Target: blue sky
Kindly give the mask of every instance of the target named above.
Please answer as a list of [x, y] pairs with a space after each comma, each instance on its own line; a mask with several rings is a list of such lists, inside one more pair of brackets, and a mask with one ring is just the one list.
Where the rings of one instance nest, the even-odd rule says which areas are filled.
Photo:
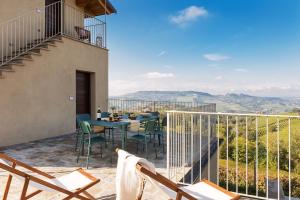
[[300, 0], [294, 0], [148, 0], [110, 0], [118, 10], [117, 15], [107, 16], [108, 32], [108, 46], [110, 50], [109, 63], [110, 67], [109, 76], [110, 95], [118, 95], [141, 90], [173, 90], [177, 91], [190, 90], [209, 92], [215, 94], [223, 94], [231, 92], [244, 93], [263, 96], [295, 96], [300, 97]]

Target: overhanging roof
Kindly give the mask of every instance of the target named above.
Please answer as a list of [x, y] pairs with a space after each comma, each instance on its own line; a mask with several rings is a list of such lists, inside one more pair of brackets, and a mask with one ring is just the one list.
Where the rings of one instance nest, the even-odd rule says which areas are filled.
[[[85, 9], [85, 11], [89, 12], [96, 16], [100, 15], [104, 15], [106, 10], [106, 14], [112, 14], [117, 12], [113, 5], [111, 4], [109, 0], [76, 0], [76, 5]], [[105, 8], [106, 6], [106, 9]]]

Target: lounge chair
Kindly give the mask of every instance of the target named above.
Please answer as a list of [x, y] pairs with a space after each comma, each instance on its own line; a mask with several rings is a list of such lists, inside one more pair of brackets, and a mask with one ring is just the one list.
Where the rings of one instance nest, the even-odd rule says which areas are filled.
[[[66, 175], [57, 178], [44, 172], [39, 170], [24, 163], [14, 159], [5, 154], [0, 153], [0, 168], [8, 172], [9, 174], [3, 197], [3, 200], [7, 199], [11, 184], [12, 178], [14, 177], [24, 182], [20, 198], [22, 200], [29, 199], [44, 191], [51, 192], [56, 192], [61, 193], [66, 195], [65, 200], [75, 198], [85, 200], [96, 199], [85, 190], [89, 189], [101, 181], [100, 180], [91, 175], [83, 170], [84, 169], [79, 169]], [[27, 195], [29, 185], [37, 190]], [[21, 170], [20, 168], [26, 169], [26, 172]], [[26, 173], [30, 170], [30, 174]], [[37, 174], [38, 176], [32, 175]]]
[[[235, 200], [240, 199], [240, 195], [230, 192], [207, 180], [202, 180], [198, 183], [191, 185], [185, 185], [177, 184], [168, 179], [160, 174], [156, 172], [154, 173], [142, 165], [143, 164], [138, 163], [135, 168], [141, 173], [145, 175], [156, 182], [158, 186], [164, 193], [168, 195], [170, 199], [179, 200], [183, 199], [194, 200]], [[143, 192], [140, 192], [139, 197], [138, 195], [137, 200], [141, 200], [142, 198]], [[145, 185], [146, 181], [145, 179], [144, 183], [143, 188]], [[120, 149], [116, 149], [117, 152]]]

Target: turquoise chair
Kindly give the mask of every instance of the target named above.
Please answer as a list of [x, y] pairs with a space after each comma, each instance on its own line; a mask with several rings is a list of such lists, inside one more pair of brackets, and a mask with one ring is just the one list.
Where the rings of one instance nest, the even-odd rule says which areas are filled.
[[77, 123], [76, 136], [75, 151], [77, 151], [79, 142], [80, 132], [79, 125], [80, 127], [80, 122], [84, 121], [88, 121], [92, 119], [91, 118], [90, 114], [79, 114], [77, 115], [76, 116], [76, 125]]
[[[138, 146], [140, 142], [144, 143], [144, 149], [146, 153], [146, 154], [148, 158], [148, 143], [150, 142], [151, 136], [151, 135], [155, 133], [156, 121], [153, 120], [149, 120], [145, 122], [145, 127], [143, 131], [144, 132], [139, 132], [130, 137], [132, 138], [130, 139], [137, 141], [137, 154], [138, 152]], [[157, 156], [157, 151], [156, 153], [156, 158]], [[156, 149], [155, 150], [156, 152]]]
[[91, 154], [92, 148], [92, 146], [96, 144], [100, 144], [100, 148], [101, 152], [100, 153], [102, 159], [103, 153], [102, 148], [102, 144], [103, 142], [106, 146], [106, 139], [104, 136], [97, 134], [94, 133], [93, 130], [90, 125], [87, 121], [82, 121], [79, 123], [80, 141], [80, 149], [77, 156], [77, 162], [78, 164], [79, 160], [81, 154], [84, 150], [85, 145], [87, 145], [87, 153], [86, 168], [88, 168], [89, 160]]
[[[77, 125], [76, 136], [75, 151], [77, 151], [79, 142], [80, 137], [79, 139], [79, 137], [80, 135], [78, 127], [79, 129], [79, 123], [83, 121], [90, 121], [91, 119], [91, 118], [90, 114], [79, 114], [77, 115], [76, 116], [76, 121]], [[106, 129], [104, 129], [104, 131], [95, 132], [98, 133], [104, 133], [105, 138], [106, 136]], [[110, 132], [109, 133], [110, 135]]]

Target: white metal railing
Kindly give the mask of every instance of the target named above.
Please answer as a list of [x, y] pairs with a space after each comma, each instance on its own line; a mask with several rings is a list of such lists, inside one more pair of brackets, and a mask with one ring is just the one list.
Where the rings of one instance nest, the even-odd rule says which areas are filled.
[[63, 34], [65, 35], [76, 39], [90, 44], [98, 47], [105, 48], [106, 48], [106, 23], [98, 19], [94, 16], [92, 16], [82, 11], [81, 9], [73, 7], [69, 5], [65, 4], [64, 9], [64, 14], [63, 12], [64, 19]]
[[204, 112], [172, 111], [167, 111], [167, 166], [169, 178], [174, 181], [189, 184], [193, 183], [202, 179], [207, 179], [212, 181], [228, 190], [250, 197], [257, 197], [265, 199], [280, 199], [285, 198], [300, 197], [300, 131], [300, 116], [292, 115], [269, 115]]
[[83, 42], [102, 48], [106, 48], [106, 31], [105, 33], [106, 24], [100, 20], [93, 16], [89, 15], [82, 10], [63, 3], [63, 0], [40, 8], [38, 8], [2, 23], [0, 23], [0, 67], [33, 49], [41, 45], [52, 38], [60, 35], [64, 35]]
[[168, 110], [185, 110], [194, 111], [211, 112], [215, 112], [216, 110], [216, 104], [205, 104], [198, 102], [188, 102], [166, 101], [160, 101], [158, 100], [156, 101], [147, 100], [131, 99], [111, 98], [108, 100], [109, 110], [111, 112], [123, 112], [121, 113], [130, 112], [134, 113], [139, 112], [148, 112], [146, 111], [164, 113]]

